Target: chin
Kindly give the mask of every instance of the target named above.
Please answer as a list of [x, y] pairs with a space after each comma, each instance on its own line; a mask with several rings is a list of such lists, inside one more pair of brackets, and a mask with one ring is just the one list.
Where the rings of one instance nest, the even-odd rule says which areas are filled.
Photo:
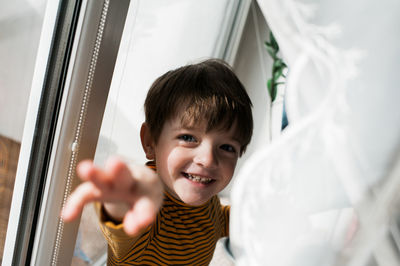
[[181, 197], [181, 200], [185, 203], [189, 205], [195, 206], [199, 206], [204, 204], [212, 197], [205, 198], [207, 199], [201, 198], [203, 199], [197, 199], [197, 198], [195, 199], [191, 197]]

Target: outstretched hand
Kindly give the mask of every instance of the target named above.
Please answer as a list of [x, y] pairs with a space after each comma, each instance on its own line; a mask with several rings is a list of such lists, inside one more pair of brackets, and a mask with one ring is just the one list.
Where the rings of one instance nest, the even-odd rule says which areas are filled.
[[133, 166], [129, 167], [119, 159], [113, 158], [108, 160], [104, 169], [99, 168], [94, 165], [92, 161], [83, 161], [78, 164], [77, 171], [78, 176], [82, 179], [83, 183], [78, 186], [70, 196], [62, 212], [62, 218], [67, 222], [76, 219], [82, 211], [84, 206], [89, 203], [95, 201], [103, 202], [107, 213], [110, 216], [115, 220], [123, 221], [125, 232], [130, 235], [137, 235], [141, 229], [146, 227], [153, 222], [162, 203], [163, 193], [162, 183], [154, 171], [145, 166]]

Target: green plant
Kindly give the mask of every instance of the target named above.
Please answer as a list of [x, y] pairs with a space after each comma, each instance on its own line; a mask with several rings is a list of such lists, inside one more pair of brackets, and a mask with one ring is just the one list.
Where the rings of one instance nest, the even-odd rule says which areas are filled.
[[285, 76], [284, 72], [287, 67], [287, 66], [283, 61], [282, 59], [278, 57], [279, 47], [278, 43], [276, 42], [275, 38], [272, 33], [271, 31], [270, 33], [270, 40], [268, 43], [266, 40], [265, 44], [267, 51], [272, 58], [273, 59], [272, 74], [271, 78], [267, 81], [267, 86], [271, 99], [272, 103], [275, 99], [277, 94], [277, 89], [279, 84], [285, 83], [278, 80], [282, 77], [285, 78]]

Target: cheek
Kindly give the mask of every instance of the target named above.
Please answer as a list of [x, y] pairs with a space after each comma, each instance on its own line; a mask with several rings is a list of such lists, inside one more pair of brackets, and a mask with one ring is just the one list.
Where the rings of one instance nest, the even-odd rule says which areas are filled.
[[165, 158], [164, 158], [167, 163], [168, 170], [170, 174], [176, 174], [176, 172], [179, 172], [182, 167], [187, 163], [188, 153], [182, 150], [182, 149], [177, 148], [172, 150], [171, 150]]
[[228, 161], [224, 163], [223, 171], [226, 178], [226, 182], [229, 183], [233, 176], [235, 169], [237, 161], [238, 160], [231, 160], [233, 161], [228, 160]]

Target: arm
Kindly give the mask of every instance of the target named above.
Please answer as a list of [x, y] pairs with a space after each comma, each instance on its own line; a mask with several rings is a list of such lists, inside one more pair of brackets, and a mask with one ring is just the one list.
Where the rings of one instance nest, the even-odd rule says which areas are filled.
[[116, 221], [123, 221], [124, 229], [126, 233], [132, 236], [136, 236], [141, 230], [153, 222], [161, 205], [163, 196], [163, 192], [162, 184], [157, 175], [154, 171], [144, 166], [135, 166], [129, 167], [121, 161], [115, 158], [109, 160], [104, 169], [97, 168], [91, 161], [84, 161], [80, 163], [77, 168], [77, 174], [83, 181], [70, 196], [62, 212], [62, 218], [67, 222], [76, 219], [82, 211], [84, 206], [89, 203], [95, 201], [103, 202], [105, 210], [110, 218]]

